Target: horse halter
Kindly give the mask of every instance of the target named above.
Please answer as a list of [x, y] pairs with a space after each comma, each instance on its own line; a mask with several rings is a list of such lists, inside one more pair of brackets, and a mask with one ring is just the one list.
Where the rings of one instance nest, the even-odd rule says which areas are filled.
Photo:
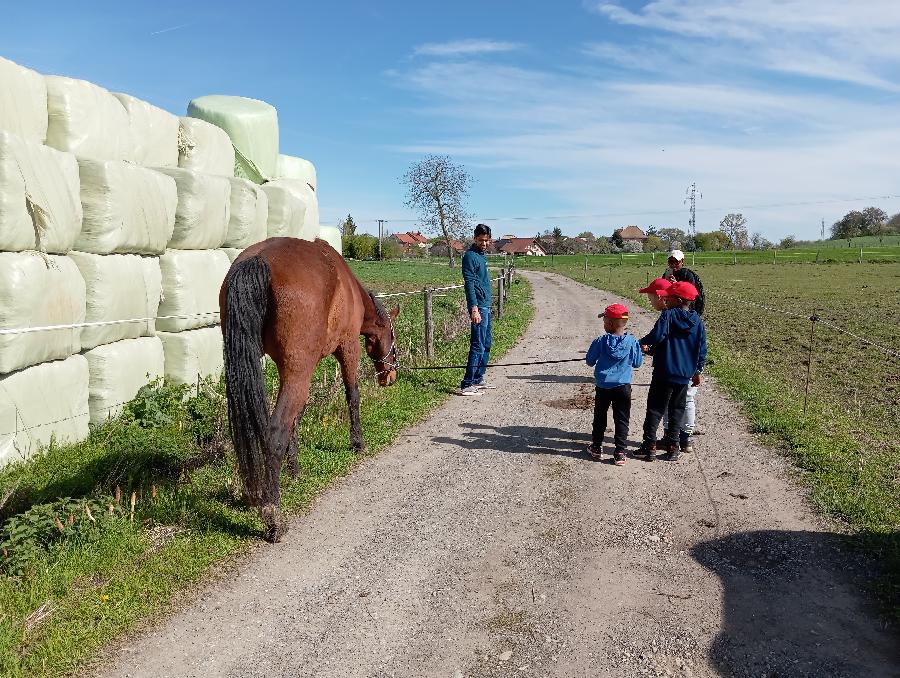
[[[380, 363], [383, 367], [387, 366], [389, 369], [383, 369], [376, 372], [375, 375], [377, 377], [383, 374], [387, 374], [391, 372], [399, 369], [399, 364], [396, 358], [396, 337], [392, 318], [388, 315], [388, 320], [390, 325], [391, 335], [391, 345], [386, 354], [381, 359], [373, 360], [376, 364]], [[386, 360], [394, 353], [394, 362], [389, 362]]]

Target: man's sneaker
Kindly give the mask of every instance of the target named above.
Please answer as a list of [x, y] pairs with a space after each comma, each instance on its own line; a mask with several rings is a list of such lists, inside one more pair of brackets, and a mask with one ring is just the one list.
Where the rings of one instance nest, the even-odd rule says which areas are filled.
[[602, 450], [601, 446], [593, 443], [587, 446], [586, 450], [589, 456], [594, 460], [601, 460]]
[[642, 444], [638, 450], [636, 451], [635, 456], [641, 458], [647, 462], [652, 462], [655, 460], [655, 456], [656, 444]]
[[666, 461], [675, 461], [679, 458], [681, 453], [678, 443], [666, 441], [662, 446], [665, 451], [661, 458]]
[[473, 385], [474, 387], [480, 390], [495, 389], [498, 387], [491, 383], [485, 382]]
[[624, 465], [626, 462], [626, 455], [624, 451], [620, 450], [616, 450], [614, 453], [614, 457], [613, 460], [615, 465], [620, 466]]
[[481, 394], [481, 389], [473, 385], [463, 388], [458, 391], [458, 395], [463, 396], [477, 396]]

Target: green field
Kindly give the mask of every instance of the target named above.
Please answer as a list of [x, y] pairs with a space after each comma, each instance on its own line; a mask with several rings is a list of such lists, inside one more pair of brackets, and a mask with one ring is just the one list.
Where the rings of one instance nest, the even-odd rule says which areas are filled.
[[[705, 319], [710, 335], [712, 373], [745, 407], [755, 431], [791, 453], [815, 503], [827, 514], [843, 520], [883, 556], [894, 575], [884, 599], [900, 614], [900, 395], [900, 266], [893, 264], [714, 264], [699, 259], [693, 268], [700, 276], [708, 293]], [[584, 257], [556, 257], [551, 267], [549, 257], [517, 259], [517, 266], [558, 272], [601, 289], [612, 291], [649, 307], [638, 289], [663, 272], [664, 262], [654, 268], [638, 265], [598, 265], [591, 257], [585, 277]], [[811, 350], [811, 315], [820, 316]], [[808, 373], [809, 394], [806, 417], [803, 413]]]
[[[85, 666], [106, 642], [167, 608], [171, 600], [259, 540], [261, 525], [257, 516], [240, 502], [224, 412], [222, 383], [184, 389], [166, 386], [141, 393], [123, 417], [92, 430], [91, 438], [77, 445], [53, 449], [29, 462], [0, 470], [0, 673], [5, 678], [60, 676]], [[335, 378], [336, 362], [330, 358], [321, 363], [315, 375], [309, 404], [298, 433], [301, 473], [298, 479], [283, 478], [283, 506], [290, 512], [299, 512], [333, 479], [350, 471], [357, 461], [350, 449], [342, 383]], [[366, 359], [361, 391], [363, 430], [370, 453], [376, 452], [443, 400], [461, 379], [460, 371], [403, 372], [394, 386], [383, 390], [374, 384], [372, 364]], [[393, 291], [459, 283], [459, 271], [427, 264], [353, 263], [358, 276], [375, 291]], [[460, 289], [434, 296], [436, 362], [465, 362], [468, 324]], [[420, 294], [400, 299], [401, 313], [396, 323], [400, 364], [423, 363], [423, 302]], [[530, 287], [524, 283], [512, 287], [504, 316], [495, 323], [495, 355], [500, 356], [514, 344], [531, 319]], [[266, 370], [270, 386], [278, 380], [273, 369]]]

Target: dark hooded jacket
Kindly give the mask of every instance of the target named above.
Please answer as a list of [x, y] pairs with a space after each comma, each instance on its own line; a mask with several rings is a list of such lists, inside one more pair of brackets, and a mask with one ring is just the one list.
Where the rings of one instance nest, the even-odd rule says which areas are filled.
[[661, 313], [652, 331], [640, 340], [640, 345], [649, 345], [654, 356], [653, 365], [654, 377], [661, 377], [670, 382], [684, 384], [689, 383], [694, 375], [701, 372], [705, 364], [707, 350], [706, 333], [703, 321], [695, 311], [678, 308], [665, 310]]

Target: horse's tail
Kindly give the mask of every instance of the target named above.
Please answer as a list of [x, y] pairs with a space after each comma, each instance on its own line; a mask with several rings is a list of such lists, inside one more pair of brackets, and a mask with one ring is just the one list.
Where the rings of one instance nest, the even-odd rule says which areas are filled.
[[225, 368], [229, 422], [239, 469], [247, 499], [255, 506], [262, 505], [267, 493], [267, 463], [269, 414], [262, 367], [264, 322], [266, 318], [271, 279], [271, 271], [268, 263], [259, 257], [252, 257], [236, 263], [229, 272], [227, 279], [227, 292], [223, 319], [225, 323], [224, 344]]

